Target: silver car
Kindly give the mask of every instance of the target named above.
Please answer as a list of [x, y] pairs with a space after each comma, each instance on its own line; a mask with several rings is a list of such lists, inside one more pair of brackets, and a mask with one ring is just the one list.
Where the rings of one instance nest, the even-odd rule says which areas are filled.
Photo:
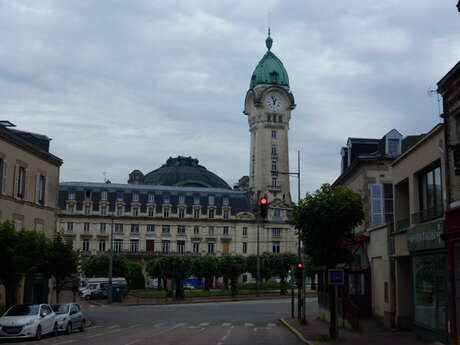
[[44, 335], [50, 333], [56, 336], [58, 333], [58, 328], [56, 319], [56, 315], [48, 304], [38, 304], [32, 305], [22, 304], [18, 304], [7, 310], [0, 318], [0, 339], [27, 338], [35, 337], [38, 341]]
[[85, 319], [80, 307], [77, 303], [64, 303], [66, 304], [53, 305], [52, 308], [56, 314], [56, 318], [58, 325], [58, 331], [67, 333], [68, 334], [72, 333], [73, 330], [77, 329], [83, 332], [85, 325]]

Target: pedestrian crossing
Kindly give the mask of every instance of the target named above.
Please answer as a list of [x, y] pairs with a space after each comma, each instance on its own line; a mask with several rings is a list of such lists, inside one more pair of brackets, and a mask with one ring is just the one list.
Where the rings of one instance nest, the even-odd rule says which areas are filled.
[[155, 321], [150, 324], [141, 324], [139, 323], [121, 326], [117, 324], [109, 325], [94, 325], [86, 329], [104, 329], [111, 330], [121, 328], [126, 328], [128, 329], [150, 327], [157, 328], [180, 327], [196, 328], [211, 327], [222, 327], [226, 328], [233, 327], [242, 327], [251, 328], [255, 327], [260, 328], [267, 328], [265, 329], [273, 328], [278, 326], [277, 324], [272, 322], [268, 323], [246, 322], [210, 322], [212, 321], [204, 322], [179, 322]]

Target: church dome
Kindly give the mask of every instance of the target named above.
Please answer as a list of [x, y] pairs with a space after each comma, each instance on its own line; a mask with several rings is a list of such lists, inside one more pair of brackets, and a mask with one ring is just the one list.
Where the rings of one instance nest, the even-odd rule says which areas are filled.
[[257, 84], [274, 84], [288, 86], [289, 88], [289, 80], [287, 72], [282, 63], [280, 59], [270, 50], [273, 42], [272, 38], [270, 36], [270, 29], [268, 33], [268, 37], [266, 40], [266, 45], [268, 50], [256, 67], [252, 75], [250, 83], [250, 88], [254, 88]]
[[164, 165], [157, 169], [146, 174], [143, 183], [150, 185], [178, 186], [185, 187], [199, 187], [216, 188], [231, 189], [231, 187], [221, 178], [207, 169], [203, 166], [199, 165], [199, 161], [190, 157], [179, 156], [175, 158], [170, 157]]

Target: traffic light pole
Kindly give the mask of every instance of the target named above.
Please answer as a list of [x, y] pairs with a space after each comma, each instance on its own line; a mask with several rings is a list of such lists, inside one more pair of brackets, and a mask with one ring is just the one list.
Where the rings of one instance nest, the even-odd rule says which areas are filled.
[[256, 266], [256, 296], [260, 298], [260, 216], [257, 214], [256, 220], [257, 224], [257, 244], [256, 242], [257, 247]]

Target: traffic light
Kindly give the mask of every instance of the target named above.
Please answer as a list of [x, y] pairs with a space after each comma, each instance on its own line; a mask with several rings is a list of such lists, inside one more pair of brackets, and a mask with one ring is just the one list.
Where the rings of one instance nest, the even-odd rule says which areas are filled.
[[302, 287], [303, 275], [303, 264], [302, 262], [298, 262], [295, 269], [295, 278], [297, 287], [300, 288]]
[[259, 200], [259, 214], [262, 219], [263, 219], [267, 218], [268, 208], [268, 198], [266, 197], [261, 197]]

